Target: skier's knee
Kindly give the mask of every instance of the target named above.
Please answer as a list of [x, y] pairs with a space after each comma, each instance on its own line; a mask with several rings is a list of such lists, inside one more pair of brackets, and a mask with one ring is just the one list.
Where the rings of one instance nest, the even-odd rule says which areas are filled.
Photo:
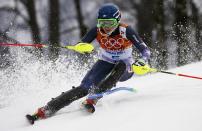
[[83, 81], [80, 85], [81, 88], [87, 91], [91, 90], [92, 89], [94, 84], [93, 84], [89, 82], [85, 81], [84, 83]]
[[125, 62], [121, 61], [119, 61], [116, 65], [116, 67], [121, 69], [124, 70], [126, 69], [126, 65]]
[[133, 76], [134, 73], [129, 73], [127, 70], [121, 77], [119, 80], [121, 82], [125, 81], [129, 79]]

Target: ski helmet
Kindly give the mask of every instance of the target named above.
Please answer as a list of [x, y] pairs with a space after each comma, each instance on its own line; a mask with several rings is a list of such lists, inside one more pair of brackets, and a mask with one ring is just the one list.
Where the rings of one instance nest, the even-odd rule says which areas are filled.
[[98, 28], [100, 33], [103, 35], [105, 35], [105, 34], [109, 36], [118, 26], [120, 21], [121, 15], [119, 8], [116, 5], [112, 4], [106, 4], [104, 5], [99, 9], [97, 19], [98, 22], [97, 25]]
[[119, 22], [121, 17], [121, 14], [119, 9], [118, 6], [115, 5], [110, 3], [111, 4], [106, 4], [101, 7], [98, 12], [98, 17], [96, 18], [101, 19], [113, 19], [113, 18], [117, 20], [117, 22]]

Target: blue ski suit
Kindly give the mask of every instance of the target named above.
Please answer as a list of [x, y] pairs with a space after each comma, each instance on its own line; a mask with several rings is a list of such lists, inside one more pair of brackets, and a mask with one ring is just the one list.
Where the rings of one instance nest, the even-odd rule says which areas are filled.
[[94, 87], [106, 77], [112, 70], [117, 62], [122, 61], [126, 64], [126, 68], [125, 72], [122, 76], [119, 81], [125, 81], [132, 77], [133, 73], [131, 67], [132, 63], [134, 63], [134, 61], [132, 55], [132, 47], [133, 45], [139, 50], [141, 58], [145, 60], [146, 62], [150, 57], [150, 51], [146, 45], [133, 29], [130, 26], [120, 23], [118, 27], [115, 30], [110, 36], [104, 36], [100, 34], [97, 27], [92, 28], [81, 40], [81, 42], [90, 43], [94, 40], [96, 39], [100, 46], [100, 50], [99, 59], [88, 72], [81, 82], [80, 86], [87, 89], [88, 90]]

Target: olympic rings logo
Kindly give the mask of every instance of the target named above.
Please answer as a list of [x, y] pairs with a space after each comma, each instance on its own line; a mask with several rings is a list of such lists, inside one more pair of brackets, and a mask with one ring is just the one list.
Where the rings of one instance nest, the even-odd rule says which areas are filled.
[[113, 49], [111, 48], [120, 49], [124, 44], [124, 40], [121, 38], [117, 39], [117, 40], [113, 38], [108, 39], [106, 38], [102, 38], [101, 40], [101, 44], [102, 44], [108, 49]]

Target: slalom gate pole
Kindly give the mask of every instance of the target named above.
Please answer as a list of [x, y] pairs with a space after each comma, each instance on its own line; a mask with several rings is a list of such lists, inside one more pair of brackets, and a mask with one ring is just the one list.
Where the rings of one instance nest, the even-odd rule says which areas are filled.
[[151, 68], [150, 72], [158, 72], [167, 74], [179, 76], [184, 77], [197, 79], [202, 80], [202, 77], [195, 76], [184, 74], [178, 73], [180, 74], [171, 72], [155, 69], [156, 68]]

